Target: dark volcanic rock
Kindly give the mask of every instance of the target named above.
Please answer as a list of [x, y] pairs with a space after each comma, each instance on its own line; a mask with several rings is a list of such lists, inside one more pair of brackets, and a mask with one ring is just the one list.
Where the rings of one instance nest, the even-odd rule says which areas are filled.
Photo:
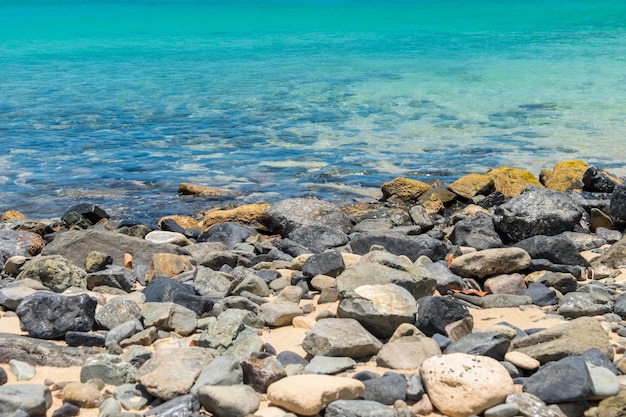
[[195, 312], [201, 316], [210, 311], [213, 307], [213, 301], [209, 298], [200, 296], [196, 294], [192, 286], [186, 285], [165, 277], [159, 277], [150, 282], [143, 292], [146, 298], [146, 302], [172, 302], [183, 306]]
[[449, 250], [448, 246], [441, 241], [425, 235], [413, 236], [404, 236], [396, 234], [373, 234], [355, 233], [350, 236], [350, 245], [354, 253], [361, 255], [365, 254], [370, 251], [371, 245], [378, 245], [384, 247], [387, 251], [397, 255], [405, 255], [413, 262], [419, 257], [424, 255], [435, 261], [444, 259]]
[[346, 269], [345, 266], [342, 255], [339, 251], [326, 251], [328, 252], [318, 253], [308, 258], [305, 262], [302, 268], [302, 273], [308, 277], [313, 277], [317, 275], [325, 275], [333, 277], [336, 277]]
[[339, 207], [331, 203], [319, 200], [300, 198], [288, 199], [272, 204], [267, 213], [272, 229], [286, 237], [290, 232], [300, 227], [308, 225], [322, 225], [337, 229], [345, 233], [349, 233], [352, 226], [351, 222]]
[[624, 182], [616, 176], [596, 166], [594, 166], [587, 169], [583, 176], [584, 190], [593, 192], [612, 193], [617, 185], [620, 185]]
[[81, 294], [73, 296], [66, 296], [48, 292], [40, 291], [24, 298], [16, 310], [17, 315], [30, 336], [43, 339], [54, 339], [65, 336], [66, 331], [89, 331], [93, 326], [96, 307], [97, 303], [96, 299], [86, 294]]
[[250, 237], [257, 235], [257, 232], [251, 229], [232, 222], [227, 222], [213, 226], [208, 230], [200, 235], [197, 240], [200, 242], [220, 242], [229, 248], [232, 249], [236, 244], [245, 242]]
[[387, 405], [393, 405], [396, 400], [406, 400], [407, 390], [407, 383], [405, 378], [403, 375], [396, 373], [390, 372], [379, 378], [374, 378], [362, 381], [365, 386], [365, 390], [361, 396], [365, 400], [375, 401]]
[[273, 356], [266, 353], [255, 353], [240, 362], [243, 373], [243, 377], [244, 383], [250, 386], [260, 393], [265, 393], [269, 385], [274, 382], [287, 376], [281, 363]]
[[549, 288], [545, 285], [539, 282], [530, 283], [524, 294], [525, 295], [531, 297], [533, 305], [541, 306], [554, 305], [558, 304], [559, 300], [554, 290]]
[[587, 267], [590, 265], [585, 258], [580, 255], [575, 244], [568, 239], [558, 236], [553, 236], [537, 235], [518, 242], [514, 246], [524, 249], [534, 259], [546, 259], [556, 264], [575, 265]]
[[467, 246], [475, 248], [479, 250], [502, 247], [504, 245], [495, 229], [492, 217], [486, 213], [478, 212], [473, 216], [459, 221], [454, 225], [454, 229], [450, 237], [451, 242], [460, 246]]
[[437, 333], [443, 335], [447, 335], [445, 327], [455, 322], [471, 316], [470, 312], [464, 304], [460, 301], [443, 297], [438, 297], [428, 296], [420, 299], [418, 304], [417, 321], [416, 326], [426, 335], [430, 337]]
[[98, 286], [106, 286], [121, 289], [127, 292], [132, 292], [135, 288], [135, 284], [138, 280], [138, 276], [136, 272], [130, 269], [119, 266], [111, 266], [103, 270], [94, 272], [87, 274], [86, 279], [87, 288], [92, 289]]
[[287, 237], [293, 241], [307, 248], [312, 253], [320, 253], [332, 248], [343, 246], [347, 244], [349, 240], [347, 235], [340, 230], [328, 226], [320, 225], [307, 225], [298, 228], [290, 232]]
[[507, 337], [500, 333], [492, 332], [479, 332], [469, 334], [454, 342], [445, 349], [444, 354], [457, 353], [464, 353], [491, 357], [499, 361], [502, 361], [510, 345], [510, 341]]
[[615, 187], [611, 196], [610, 205], [610, 214], [615, 218], [622, 220], [626, 220], [626, 186], [620, 185]]
[[560, 192], [534, 187], [529, 187], [520, 195], [500, 206], [496, 207], [494, 219], [496, 230], [508, 236], [512, 241], [517, 242], [536, 235], [556, 235], [565, 231], [572, 231], [578, 226], [585, 210], [568, 196]]
[[108, 219], [110, 216], [102, 209], [96, 205], [92, 204], [85, 203], [81, 203], [71, 207], [66, 211], [62, 217], [64, 218], [71, 215], [71, 213], [75, 213], [88, 221], [92, 224], [96, 224], [99, 221], [103, 219]]
[[[584, 359], [579, 356], [571, 356], [560, 360], [551, 362], [541, 367], [536, 373], [524, 380], [524, 391], [533, 394], [548, 404], [561, 403], [571, 401], [579, 401], [589, 397], [593, 394], [593, 383]], [[563, 383], [566, 381], [576, 381], [576, 383]]]

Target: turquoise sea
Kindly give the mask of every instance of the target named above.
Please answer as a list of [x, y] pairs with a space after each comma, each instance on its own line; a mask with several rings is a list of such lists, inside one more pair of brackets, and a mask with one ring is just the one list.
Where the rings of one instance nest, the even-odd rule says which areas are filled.
[[[76, 202], [95, 202], [117, 218], [131, 217], [150, 222], [165, 214], [191, 214], [226, 203], [269, 202], [287, 197], [310, 196], [343, 203], [368, 196], [384, 182], [400, 175], [427, 181], [436, 177], [448, 182], [462, 175], [506, 164], [526, 168], [536, 174], [560, 160], [579, 158], [626, 175], [626, 3], [622, 0], [145, 0], [0, 0], [0, 212], [13, 208], [33, 217], [57, 217]], [[179, 182], [192, 182], [231, 190], [235, 197], [217, 200], [176, 196]]]

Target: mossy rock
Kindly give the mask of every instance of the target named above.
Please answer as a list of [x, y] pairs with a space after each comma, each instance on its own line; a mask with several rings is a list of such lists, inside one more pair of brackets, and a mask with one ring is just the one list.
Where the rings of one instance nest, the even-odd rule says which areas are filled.
[[204, 218], [201, 224], [203, 232], [207, 230], [214, 225], [226, 222], [233, 222], [251, 226], [260, 229], [266, 228], [269, 223], [268, 211], [271, 204], [249, 204], [230, 209], [213, 209], [209, 210], [204, 213]]
[[583, 180], [583, 176], [589, 167], [583, 160], [569, 160], [557, 163], [552, 171], [547, 170], [543, 170], [540, 177], [542, 184], [548, 189], [565, 192], [572, 190], [582, 190], [584, 185]]
[[478, 195], [489, 195], [494, 189], [494, 179], [488, 175], [472, 173], [459, 178], [448, 186], [448, 190], [463, 198], [468, 200]]
[[397, 197], [404, 201], [414, 201], [431, 188], [429, 184], [420, 181], [402, 177], [397, 177], [391, 181], [383, 184], [381, 188], [385, 200], [393, 196]]
[[185, 229], [199, 229], [201, 225], [200, 226], [200, 221], [191, 216], [173, 215], [165, 216], [159, 219], [158, 226], [161, 227], [161, 223], [165, 220], [172, 220], [181, 227]]
[[0, 220], [1, 221], [5, 221], [19, 219], [25, 219], [28, 217], [22, 213], [18, 211], [13, 210], [9, 210], [9, 211], [4, 212]]
[[530, 172], [524, 169], [509, 167], [498, 167], [487, 172], [486, 175], [493, 179], [495, 191], [499, 191], [507, 198], [515, 197], [521, 194], [524, 189], [530, 186], [544, 187], [535, 176]]

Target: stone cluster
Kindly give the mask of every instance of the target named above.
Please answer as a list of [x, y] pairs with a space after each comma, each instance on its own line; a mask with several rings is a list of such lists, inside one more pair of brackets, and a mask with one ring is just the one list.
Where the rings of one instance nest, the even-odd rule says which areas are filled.
[[[57, 220], [33, 220], [17, 212], [6, 212], [0, 223], [0, 305], [4, 316], [17, 316], [27, 336], [0, 333], [0, 359], [20, 383], [7, 383], [7, 373], [0, 367], [0, 416], [45, 416], [55, 395], [64, 402], [52, 416], [78, 416], [81, 409], [98, 408], [100, 416], [215, 416], [224, 417], [323, 416], [329, 417], [445, 415], [453, 417], [573, 416], [622, 416], [626, 405], [626, 362], [620, 358], [626, 349], [626, 286], [622, 269], [626, 267], [626, 188], [619, 177], [580, 161], [564, 161], [537, 178], [527, 171], [509, 167], [463, 177], [448, 186], [398, 177], [382, 186], [382, 199], [343, 207], [313, 199], [297, 199], [206, 211], [201, 219], [179, 215], [160, 219], [156, 231], [143, 224], [111, 221], [102, 208], [84, 203], [71, 208]], [[471, 309], [512, 308], [522, 314], [535, 308], [562, 319], [562, 324], [547, 328], [518, 328], [505, 321], [486, 330], [474, 329]], [[263, 333], [286, 326], [307, 327], [305, 338], [291, 342], [307, 354], [279, 350], [262, 340]], [[28, 383], [39, 367], [80, 366], [80, 381], [51, 381], [50, 386]], [[185, 193], [193, 193], [196, 187], [184, 183]], [[367, 363], [384, 372], [367, 371]]]

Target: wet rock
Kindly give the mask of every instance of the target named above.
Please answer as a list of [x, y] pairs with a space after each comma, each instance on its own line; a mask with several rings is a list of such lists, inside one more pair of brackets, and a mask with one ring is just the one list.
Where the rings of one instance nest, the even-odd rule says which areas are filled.
[[421, 256], [426, 256], [435, 261], [444, 259], [448, 251], [448, 246], [441, 241], [426, 235], [410, 236], [404, 236], [392, 233], [377, 234], [367, 233], [354, 233], [350, 235], [350, 243], [353, 253], [363, 255], [369, 252], [373, 245], [383, 246], [385, 250], [398, 256], [403, 255], [414, 261]]
[[7, 415], [13, 415], [10, 413], [16, 413], [21, 410], [31, 417], [46, 415], [46, 411], [52, 406], [52, 394], [47, 386], [38, 384], [12, 384], [8, 385], [0, 386], [0, 414]]
[[416, 327], [426, 335], [430, 337], [437, 333], [443, 335], [447, 335], [446, 328], [450, 324], [466, 318], [471, 318], [470, 312], [464, 304], [457, 300], [441, 297], [428, 296], [420, 299], [418, 309]]
[[428, 270], [420, 265], [415, 265], [407, 260], [387, 252], [377, 250], [368, 253], [361, 257], [358, 261], [337, 277], [336, 282], [336, 287], [339, 292], [345, 294], [353, 291], [358, 287], [365, 285], [374, 285], [395, 284], [409, 291], [416, 300], [433, 293], [435, 286], [435, 282]]
[[189, 347], [191, 348], [169, 348], [157, 351], [153, 355], [135, 374], [136, 381], [142, 384], [151, 395], [167, 401], [188, 393], [203, 367], [207, 364], [216, 356], [213, 350], [208, 349]]
[[508, 274], [524, 270], [531, 265], [531, 259], [527, 252], [520, 248], [509, 247], [509, 248], [488, 249], [470, 253], [454, 258], [450, 266], [452, 272], [463, 277], [472, 277], [483, 278], [491, 275], [502, 274]]
[[559, 234], [565, 231], [573, 231], [580, 222], [584, 211], [574, 200], [562, 193], [531, 186], [519, 196], [500, 206], [495, 208], [494, 222], [498, 231], [508, 236], [512, 241], [517, 242], [536, 235], [546, 235], [551, 236]]
[[75, 287], [86, 288], [86, 272], [71, 261], [60, 256], [39, 256], [28, 261], [25, 265], [22, 271], [17, 277], [18, 280], [28, 279], [32, 279], [40, 282], [48, 288], [56, 292], [62, 292], [70, 287]]
[[[314, 416], [333, 402], [339, 400], [352, 400], [357, 398], [364, 392], [364, 386], [362, 382], [354, 379], [323, 375], [297, 375], [284, 378], [271, 385], [268, 389], [267, 398], [272, 403], [287, 410], [302, 416]], [[305, 391], [308, 395], [302, 395]]]
[[478, 414], [495, 405], [503, 403], [507, 396], [514, 392], [513, 382], [507, 370], [497, 361], [489, 357], [470, 355], [462, 353], [454, 353], [446, 355], [432, 357], [425, 360], [420, 369], [420, 374], [429, 397], [435, 407], [441, 412], [452, 417], [465, 417]]
[[71, 296], [60, 295], [55, 293], [41, 291], [24, 298], [16, 310], [22, 324], [30, 336], [43, 339], [56, 339], [64, 336], [67, 331], [89, 331], [93, 326], [97, 300], [86, 294]]
[[337, 309], [337, 317], [355, 319], [373, 334], [379, 337], [389, 337], [401, 323], [414, 323], [417, 310], [416, 302], [412, 295], [405, 289], [395, 284], [386, 284], [382, 285], [364, 285], [356, 288], [342, 299]]
[[524, 249], [533, 259], [545, 259], [557, 264], [576, 265], [588, 267], [589, 263], [578, 252], [576, 245], [570, 240], [560, 236], [550, 236], [538, 235], [523, 240], [515, 244], [515, 246]]
[[82, 366], [80, 376], [81, 382], [86, 382], [95, 378], [102, 380], [107, 384], [118, 385], [134, 382], [136, 369], [133, 365], [122, 360], [122, 358], [116, 355], [106, 354], [100, 354], [89, 360]]
[[542, 364], [561, 359], [565, 357], [579, 355], [592, 348], [597, 348], [609, 358], [613, 358], [613, 349], [606, 332], [597, 320], [589, 317], [581, 317], [527, 336], [516, 339], [511, 342], [511, 350], [521, 352], [535, 359], [539, 360]]
[[382, 343], [372, 335], [357, 321], [353, 319], [329, 318], [317, 322], [312, 329], [307, 332], [302, 343], [302, 348], [309, 354], [313, 356], [319, 355], [328, 356], [345, 356], [355, 359], [375, 355], [382, 347]]
[[217, 417], [245, 417], [253, 413], [259, 408], [260, 402], [259, 396], [252, 387], [245, 385], [231, 385], [229, 386], [205, 386], [199, 389], [198, 394], [198, 398], [203, 407], [213, 415]]
[[461, 246], [468, 246], [480, 250], [495, 248], [499, 248], [503, 246], [502, 241], [497, 233], [491, 215], [479, 212], [474, 215], [466, 219], [458, 221], [454, 226], [454, 229], [450, 236], [450, 241], [455, 244]]
[[610, 193], [614, 191], [615, 186], [622, 185], [623, 181], [617, 176], [607, 171], [596, 166], [587, 168], [583, 175], [584, 190], [593, 192]]

